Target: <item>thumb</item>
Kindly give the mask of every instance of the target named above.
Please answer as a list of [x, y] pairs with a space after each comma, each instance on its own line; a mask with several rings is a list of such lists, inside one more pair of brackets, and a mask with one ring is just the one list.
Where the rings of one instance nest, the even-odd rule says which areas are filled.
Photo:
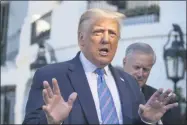
[[43, 105], [42, 108], [46, 115], [49, 115], [48, 107], [45, 105]]
[[145, 108], [146, 107], [142, 104], [140, 104], [139, 107], [139, 113], [143, 114], [142, 113], [144, 112]]
[[69, 106], [73, 106], [73, 104], [77, 97], [77, 93], [75, 92], [74, 92], [69, 96], [68, 101]]

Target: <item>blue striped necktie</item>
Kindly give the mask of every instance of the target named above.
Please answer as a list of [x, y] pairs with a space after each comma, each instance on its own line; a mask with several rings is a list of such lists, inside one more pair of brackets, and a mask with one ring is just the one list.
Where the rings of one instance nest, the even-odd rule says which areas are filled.
[[100, 105], [101, 116], [102, 120], [102, 124], [119, 124], [119, 120], [118, 119], [116, 110], [112, 96], [110, 92], [109, 88], [108, 88], [104, 78], [104, 70], [102, 69], [96, 69], [95, 72], [96, 73], [98, 74], [97, 85], [98, 94]]

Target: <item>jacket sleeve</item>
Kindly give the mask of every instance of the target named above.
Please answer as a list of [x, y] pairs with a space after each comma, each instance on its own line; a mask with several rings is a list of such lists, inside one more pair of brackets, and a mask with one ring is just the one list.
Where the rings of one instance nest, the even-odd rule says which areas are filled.
[[41, 71], [37, 70], [34, 76], [32, 85], [30, 90], [28, 99], [26, 107], [25, 117], [23, 121], [23, 124], [47, 124], [47, 122], [44, 111], [43, 112], [42, 107], [44, 104], [42, 93], [43, 87], [42, 85], [43, 81], [41, 81], [40, 76], [40, 72]]
[[[23, 124], [47, 124], [47, 119], [45, 113], [42, 109], [42, 106], [45, 104], [43, 100], [43, 94], [42, 96], [43, 86], [43, 82], [44, 80], [48, 81], [51, 87], [52, 87], [52, 82], [51, 84], [52, 76], [50, 72], [47, 72], [51, 70], [42, 70], [42, 68], [36, 71], [34, 76], [33, 78], [33, 82], [30, 90], [28, 99], [26, 107], [25, 117], [23, 121]], [[62, 123], [67, 124], [69, 123], [69, 119], [68, 118]]]

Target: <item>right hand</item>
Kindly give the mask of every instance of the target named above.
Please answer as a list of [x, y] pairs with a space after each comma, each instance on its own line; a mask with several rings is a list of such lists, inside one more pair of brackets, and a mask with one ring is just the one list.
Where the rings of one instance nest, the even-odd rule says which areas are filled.
[[43, 82], [44, 89], [43, 90], [43, 98], [46, 105], [43, 105], [42, 108], [43, 109], [45, 113], [47, 118], [48, 124], [60, 124], [68, 117], [71, 110], [74, 102], [77, 97], [77, 93], [75, 92], [72, 93], [69, 97], [67, 102], [66, 103], [61, 95], [61, 93], [58, 84], [57, 80], [54, 77], [52, 80], [53, 87], [53, 91], [51, 88], [48, 82], [46, 81]]

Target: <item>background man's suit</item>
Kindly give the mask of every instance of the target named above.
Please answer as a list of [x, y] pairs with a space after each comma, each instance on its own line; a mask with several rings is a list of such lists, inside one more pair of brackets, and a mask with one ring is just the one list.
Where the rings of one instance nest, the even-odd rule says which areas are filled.
[[[171, 109], [166, 112], [162, 118], [163, 125], [164, 124], [179, 124], [181, 123], [180, 112], [179, 107], [174, 107], [176, 108]], [[153, 94], [153, 93], [157, 91], [156, 89], [148, 85], [144, 85], [142, 88], [142, 91], [145, 97], [145, 100], [148, 101], [149, 99]]]
[[[85, 73], [79, 58], [80, 51], [75, 58], [69, 61], [61, 63], [53, 64], [44, 67], [36, 71], [31, 88], [26, 108], [26, 115], [23, 124], [48, 124], [46, 119], [45, 114], [42, 110], [42, 105], [44, 105], [43, 96], [42, 98], [43, 81], [45, 80], [49, 82], [52, 87], [51, 82], [52, 78], [56, 78], [59, 84], [59, 87], [62, 95], [66, 101], [71, 93], [75, 91], [78, 93], [78, 97], [75, 102], [73, 106], [72, 110], [68, 118], [63, 122], [66, 124], [100, 124], [97, 116], [96, 109], [94, 103]], [[120, 97], [122, 109], [123, 120], [123, 124], [142, 123], [139, 117], [138, 113], [139, 103], [144, 104], [145, 102], [143, 95], [140, 91], [138, 84], [134, 78], [126, 73], [121, 71], [117, 70], [110, 65], [109, 66], [112, 73], [116, 83]]]

